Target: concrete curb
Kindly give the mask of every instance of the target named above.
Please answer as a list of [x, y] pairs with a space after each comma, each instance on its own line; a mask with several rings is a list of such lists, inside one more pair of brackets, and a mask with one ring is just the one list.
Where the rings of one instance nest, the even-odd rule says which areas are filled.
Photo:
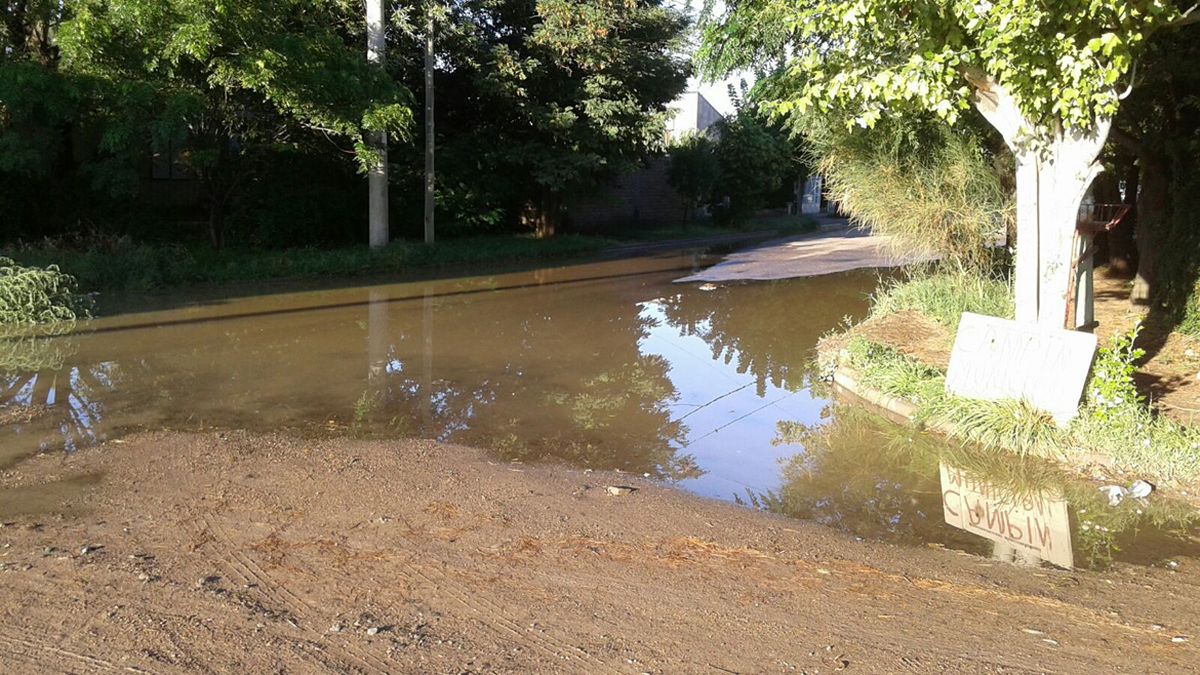
[[844, 366], [839, 366], [833, 376], [833, 381], [841, 393], [848, 395], [879, 410], [887, 417], [893, 421], [901, 423], [913, 423], [918, 406], [903, 398], [891, 396], [861, 383], [861, 378], [857, 372]]

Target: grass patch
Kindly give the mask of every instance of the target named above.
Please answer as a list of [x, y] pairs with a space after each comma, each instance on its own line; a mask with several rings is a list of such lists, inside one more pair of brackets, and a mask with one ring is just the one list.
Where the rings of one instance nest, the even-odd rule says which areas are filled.
[[997, 275], [990, 276], [970, 272], [944, 269], [926, 269], [917, 271], [907, 278], [885, 281], [872, 300], [871, 316], [876, 317], [908, 310], [918, 311], [955, 332], [963, 311], [1012, 319], [1015, 313], [1012, 290], [1008, 281]]
[[304, 248], [278, 251], [232, 248], [216, 251], [206, 246], [160, 245], [126, 243], [111, 250], [76, 250], [45, 246], [21, 248], [18, 255], [28, 264], [56, 264], [70, 271], [85, 289], [109, 291], [143, 291], [201, 284], [222, 284], [286, 278], [345, 277], [370, 274], [401, 273], [412, 269], [481, 263], [500, 263], [561, 258], [594, 254], [617, 243], [612, 239], [568, 235], [544, 240], [531, 237], [499, 236], [444, 241], [428, 246], [421, 243], [399, 241], [381, 249], [373, 250], [360, 246], [331, 249]]
[[[816, 230], [816, 222], [807, 216], [781, 221], [752, 222], [737, 230], [708, 224], [631, 232], [617, 236], [563, 235], [543, 240], [527, 235], [499, 235], [443, 240], [432, 245], [400, 240], [375, 251], [362, 246], [276, 250], [229, 248], [217, 252], [204, 244], [187, 245], [135, 243], [125, 238], [106, 238], [79, 246], [46, 241], [35, 245], [19, 244], [6, 249], [25, 264], [68, 270], [81, 287], [93, 291], [148, 291], [193, 285], [250, 282], [278, 279], [303, 279], [403, 273], [418, 269], [477, 264], [498, 264], [541, 261], [593, 255], [620, 244], [641, 241], [664, 241], [751, 232], [791, 233]], [[60, 285], [73, 278], [61, 275]]]
[[[1034, 454], [1068, 460], [1094, 454], [1111, 458], [1114, 470], [1168, 484], [1185, 485], [1200, 479], [1200, 430], [1157, 416], [1138, 400], [1130, 398], [1120, 403], [1087, 403], [1066, 429], [1059, 429], [1048, 415], [1016, 401], [986, 402], [950, 396], [944, 392], [944, 374], [890, 349], [855, 337], [849, 341], [842, 360], [857, 371], [863, 384], [889, 395], [905, 398], [918, 406], [916, 422], [988, 451], [1001, 450], [1021, 455]], [[1103, 383], [1091, 382], [1088, 393]]]

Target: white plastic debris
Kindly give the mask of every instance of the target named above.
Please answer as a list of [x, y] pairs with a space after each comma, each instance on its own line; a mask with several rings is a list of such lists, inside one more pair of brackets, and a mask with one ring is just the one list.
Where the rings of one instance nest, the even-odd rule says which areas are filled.
[[697, 288], [701, 291], [712, 291], [717, 290], [718, 286], [712, 283], [704, 283]]
[[1105, 494], [1110, 506], [1118, 506], [1124, 499], [1128, 493], [1126, 489], [1117, 485], [1107, 485], [1099, 488], [1101, 492]]
[[1143, 498], [1147, 497], [1153, 492], [1154, 488], [1151, 484], [1143, 480], [1135, 480], [1128, 489], [1128, 495], [1134, 498]]

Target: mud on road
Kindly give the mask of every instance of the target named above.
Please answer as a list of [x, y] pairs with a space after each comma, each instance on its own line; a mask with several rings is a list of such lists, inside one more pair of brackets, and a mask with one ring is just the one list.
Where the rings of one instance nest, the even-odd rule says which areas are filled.
[[[698, 672], [1188, 672], [1200, 666], [1195, 627], [1200, 614], [1200, 577], [1189, 560], [1177, 570], [1121, 566], [1103, 574], [1020, 568], [947, 550], [863, 542], [833, 530], [702, 499], [618, 474], [500, 463], [475, 450], [426, 442], [307, 441], [282, 436], [144, 434], [75, 454], [37, 457], [0, 476], [7, 497], [0, 504], [0, 668], [5, 672]], [[618, 484], [639, 488], [614, 496], [606, 487]]]

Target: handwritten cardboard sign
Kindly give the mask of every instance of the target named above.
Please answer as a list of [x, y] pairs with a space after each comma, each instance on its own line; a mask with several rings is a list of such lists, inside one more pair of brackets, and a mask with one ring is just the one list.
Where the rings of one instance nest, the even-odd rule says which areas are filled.
[[1035, 407], [1052, 415], [1060, 425], [1075, 417], [1096, 347], [1096, 337], [1092, 334], [1018, 323], [1000, 318], [964, 313], [961, 319], [945, 382], [946, 392], [964, 397], [985, 400], [1024, 399]]
[[1068, 568], [1073, 567], [1073, 557], [1067, 501], [1056, 495], [1045, 494], [1017, 497], [942, 462], [940, 469], [944, 516], [945, 522], [952, 526], [1009, 546], [1057, 566]]

